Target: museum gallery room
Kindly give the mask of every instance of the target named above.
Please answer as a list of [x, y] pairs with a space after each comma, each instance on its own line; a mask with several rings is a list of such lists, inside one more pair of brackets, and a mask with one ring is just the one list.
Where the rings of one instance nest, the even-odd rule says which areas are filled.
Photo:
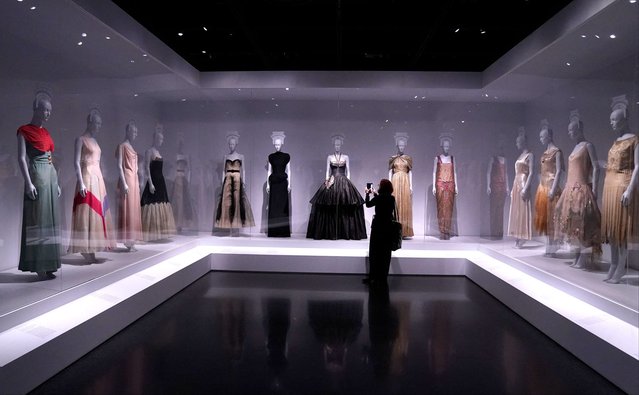
[[161, 2], [142, 0], [3, 0], [0, 5], [0, 314], [0, 394], [639, 394], [639, 2], [635, 0], [458, 0], [436, 1], [358, 0], [228, 0]]

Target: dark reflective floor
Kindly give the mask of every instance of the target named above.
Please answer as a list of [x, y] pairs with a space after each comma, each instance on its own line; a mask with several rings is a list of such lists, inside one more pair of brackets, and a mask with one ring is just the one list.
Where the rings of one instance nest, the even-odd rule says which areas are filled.
[[293, 394], [531, 394], [615, 394], [621, 391], [527, 323], [470, 281], [462, 277], [393, 277], [390, 290], [380, 289], [370, 292], [361, 284], [359, 276], [310, 275], [248, 273], [210, 273], [35, 390], [33, 394], [99, 394], [251, 394], [270, 393]]

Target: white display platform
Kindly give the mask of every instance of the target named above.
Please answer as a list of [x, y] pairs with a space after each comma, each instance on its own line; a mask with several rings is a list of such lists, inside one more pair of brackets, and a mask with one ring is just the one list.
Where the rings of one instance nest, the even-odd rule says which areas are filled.
[[[192, 238], [184, 244], [147, 258], [137, 264], [129, 264], [126, 268], [77, 285], [37, 303], [34, 309], [39, 310], [51, 304], [47, 310], [0, 333], [0, 387], [3, 393], [26, 392], [38, 385], [209, 271], [216, 270], [365, 274], [368, 241], [318, 241], [297, 237], [289, 239], [269, 239], [265, 237], [206, 237]], [[477, 284], [628, 393], [639, 392], [639, 315], [636, 309], [582, 287], [584, 281], [601, 281], [601, 272], [583, 272], [566, 267], [565, 259], [547, 263], [556, 265], [557, 273], [550, 272], [529, 262], [544, 252], [542, 246], [531, 243], [531, 248], [511, 251], [511, 241], [490, 242], [479, 238], [456, 238], [450, 241], [439, 241], [431, 237], [405, 241], [403, 248], [392, 255], [391, 275], [464, 275]], [[605, 285], [616, 291], [620, 300], [638, 289], [635, 284], [636, 273], [630, 273], [625, 285]]]

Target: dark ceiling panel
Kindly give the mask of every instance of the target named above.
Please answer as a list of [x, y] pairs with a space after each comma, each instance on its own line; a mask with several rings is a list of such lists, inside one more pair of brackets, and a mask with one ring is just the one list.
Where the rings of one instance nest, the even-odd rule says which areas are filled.
[[571, 0], [419, 0], [223, 0], [201, 1], [186, 0], [167, 2], [144, 0], [112, 0], [120, 7], [200, 71], [255, 70], [386, 70], [443, 71], [482, 71], [567, 5]]

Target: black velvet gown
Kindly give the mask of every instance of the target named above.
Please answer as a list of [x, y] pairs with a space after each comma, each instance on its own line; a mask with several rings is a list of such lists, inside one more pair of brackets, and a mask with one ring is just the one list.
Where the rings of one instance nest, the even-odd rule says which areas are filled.
[[268, 207], [268, 224], [267, 237], [290, 237], [291, 232], [290, 228], [289, 205], [288, 178], [286, 171], [286, 167], [290, 160], [290, 155], [282, 152], [273, 152], [268, 158], [272, 171], [268, 180], [270, 188]]

